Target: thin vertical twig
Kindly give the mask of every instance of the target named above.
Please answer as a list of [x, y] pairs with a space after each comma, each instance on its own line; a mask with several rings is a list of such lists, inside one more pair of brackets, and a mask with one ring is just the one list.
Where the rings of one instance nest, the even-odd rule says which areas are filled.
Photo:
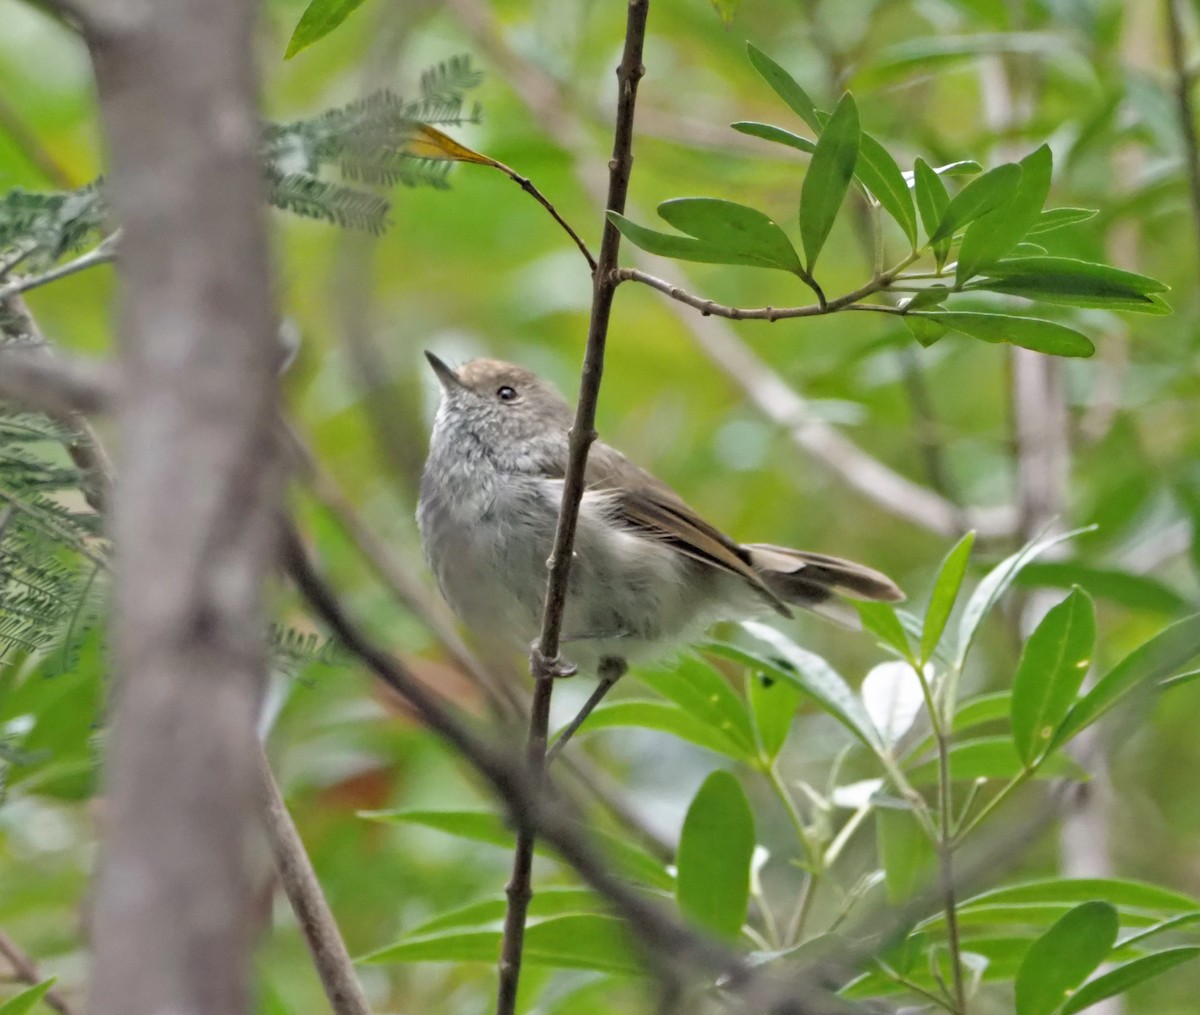
[[1200, 256], [1200, 148], [1197, 141], [1194, 109], [1191, 94], [1195, 74], [1188, 66], [1179, 0], [1164, 0], [1166, 14], [1168, 39], [1175, 84], [1175, 95], [1181, 139], [1183, 143], [1185, 168], [1192, 214], [1192, 227], [1195, 233], [1198, 259]]
[[[596, 438], [595, 421], [611, 308], [618, 280], [615, 273], [621, 235], [606, 217], [596, 268], [593, 274], [593, 299], [576, 415], [569, 437], [569, 448], [560, 513], [552, 552], [540, 639], [531, 654], [531, 671], [536, 683], [527, 744], [529, 765], [539, 776], [544, 768], [553, 675], [565, 669], [558, 655], [577, 520], [584, 489], [584, 476], [589, 448]], [[629, 0], [623, 54], [617, 71], [618, 99], [606, 210], [620, 212], [624, 211], [632, 164], [633, 124], [638, 84], [644, 73], [643, 52], [649, 0]], [[521, 823], [518, 830], [500, 957], [497, 1015], [513, 1015], [521, 965], [525, 921], [532, 892], [530, 884], [534, 831], [528, 823]]]

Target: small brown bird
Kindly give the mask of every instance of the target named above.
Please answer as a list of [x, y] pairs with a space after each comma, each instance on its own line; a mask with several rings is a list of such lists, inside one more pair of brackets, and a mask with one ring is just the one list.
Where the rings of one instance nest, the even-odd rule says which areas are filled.
[[[818, 611], [836, 594], [866, 600], [898, 601], [903, 592], [883, 573], [843, 559], [764, 543], [739, 544], [699, 516], [670, 488], [610, 446], [597, 442], [589, 454], [563, 625], [564, 653], [584, 668], [658, 658], [697, 638], [715, 621], [749, 619], [771, 609], [788, 617], [793, 605]], [[475, 633], [527, 647], [539, 633], [551, 550], [560, 506], [573, 410], [551, 385], [524, 368], [492, 359], [473, 360], [456, 371], [426, 352], [443, 389], [422, 481], [417, 517], [425, 553], [445, 599]]]

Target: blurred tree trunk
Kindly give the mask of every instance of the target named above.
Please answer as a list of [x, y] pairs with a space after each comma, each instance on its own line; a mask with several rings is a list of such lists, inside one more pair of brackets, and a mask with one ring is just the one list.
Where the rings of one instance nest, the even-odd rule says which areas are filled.
[[249, 1009], [253, 942], [248, 866], [255, 823], [256, 746], [254, 724], [266, 668], [262, 598], [264, 580], [274, 558], [281, 472], [275, 437], [278, 365], [260, 184], [256, 88], [251, 49], [254, 7], [243, 0], [92, 0], [80, 6], [95, 68], [108, 147], [110, 196], [124, 231], [119, 258], [123, 294], [120, 330], [119, 467], [111, 523], [116, 546], [115, 659], [115, 725], [106, 763], [105, 835], [96, 891], [92, 1009], [98, 1015], [236, 1015]]

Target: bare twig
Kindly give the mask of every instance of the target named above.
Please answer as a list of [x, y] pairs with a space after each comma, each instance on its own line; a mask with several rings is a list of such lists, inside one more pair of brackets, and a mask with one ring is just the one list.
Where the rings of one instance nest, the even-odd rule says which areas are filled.
[[568, 235], [584, 257], [593, 272], [596, 268], [596, 261], [587, 245], [574, 229], [561, 215], [554, 206], [530, 180], [504, 164], [492, 161], [494, 167], [509, 177], [542, 206]]
[[1185, 168], [1192, 214], [1192, 227], [1195, 233], [1197, 245], [1197, 256], [1200, 260], [1200, 151], [1197, 140], [1195, 114], [1192, 98], [1192, 90], [1195, 80], [1195, 71], [1189, 67], [1185, 50], [1181, 5], [1179, 0], [1164, 0], [1170, 56], [1175, 82], [1175, 96], [1179, 121], [1180, 136], [1183, 144]]
[[355, 973], [353, 964], [294, 823], [289, 813], [266, 756], [260, 755], [260, 801], [264, 824], [281, 884], [288, 897], [335, 1015], [370, 1015], [370, 1008]]
[[[21, 982], [32, 986], [42, 982], [44, 978], [39, 972], [34, 961], [7, 933], [0, 929], [0, 952], [12, 968], [14, 974]], [[73, 1015], [73, 1009], [58, 989], [52, 987], [43, 996], [43, 1002], [62, 1015]]]
[[120, 238], [120, 229], [105, 238], [94, 248], [71, 260], [58, 265], [40, 274], [18, 278], [11, 282], [0, 286], [0, 301], [111, 261], [115, 258]]
[[105, 412], [111, 405], [116, 392], [115, 371], [107, 364], [89, 362], [52, 352], [47, 347], [31, 344], [0, 347], [0, 399], [58, 418], [72, 414]]

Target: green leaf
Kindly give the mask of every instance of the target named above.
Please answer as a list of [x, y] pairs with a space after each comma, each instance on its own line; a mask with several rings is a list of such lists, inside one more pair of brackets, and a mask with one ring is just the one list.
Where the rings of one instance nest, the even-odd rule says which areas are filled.
[[588, 733], [603, 729], [634, 727], [664, 732], [736, 760], [749, 761], [756, 755], [720, 729], [682, 709], [673, 703], [659, 701], [626, 699], [601, 705], [590, 714], [580, 732]]
[[1025, 643], [1012, 688], [1012, 735], [1018, 754], [1027, 767], [1033, 765], [1051, 743], [1054, 735], [1071, 708], [1090, 664], [1095, 641], [1095, 616], [1092, 602], [1085, 592], [1076, 588], [1068, 597], [1048, 611]]
[[926, 886], [936, 863], [936, 856], [928, 837], [911, 811], [903, 808], [880, 807], [875, 812], [877, 847], [880, 863], [884, 871], [888, 899], [894, 905], [902, 904], [910, 899]]
[[1143, 942], [1158, 935], [1196, 924], [1200, 921], [1200, 910], [1174, 916], [1156, 923], [1144, 929], [1121, 940], [1117, 946], [1121, 948], [1127, 948], [1136, 945], [1140, 946]]
[[818, 256], [833, 225], [855, 171], [860, 141], [858, 113], [851, 95], [846, 92], [829, 118], [820, 136], [802, 187], [799, 218], [800, 232], [808, 274], [812, 274]]
[[916, 314], [905, 314], [902, 319], [918, 343], [925, 348], [930, 347], [946, 335], [949, 329], [938, 322]]
[[1086, 336], [1063, 325], [1039, 319], [1000, 314], [969, 312], [934, 311], [909, 314], [905, 318], [915, 317], [930, 321], [988, 343], [1007, 343], [1047, 354], [1069, 357], [1088, 357], [1094, 353], [1094, 345]]
[[746, 680], [747, 694], [762, 756], [769, 762], [773, 761], [782, 749], [790, 730], [801, 700], [801, 693], [793, 684], [766, 674], [747, 670]]
[[1107, 957], [1115, 942], [1118, 930], [1118, 915], [1114, 907], [1107, 902], [1093, 901], [1078, 906], [1061, 919], [1031, 945], [1015, 979], [1016, 1015], [1053, 1015], [1082, 983]]
[[[526, 930], [523, 951], [523, 962], [536, 966], [589, 970], [637, 975], [644, 971], [630, 943], [624, 922], [616, 917], [599, 914], [571, 914], [529, 923]], [[494, 963], [498, 958], [502, 934], [500, 930], [456, 930], [444, 933], [406, 939], [363, 956], [355, 961], [370, 964], [413, 962], [479, 962]]]
[[1118, 995], [1143, 982], [1200, 955], [1200, 946], [1191, 945], [1172, 948], [1138, 958], [1118, 966], [1086, 983], [1073, 994], [1056, 1015], [1070, 1015], [1082, 1011], [1104, 999]]
[[740, 783], [730, 773], [719, 770], [709, 775], [691, 803], [684, 821], [678, 849], [676, 894], [681, 910], [697, 924], [726, 938], [737, 938], [746, 917], [750, 888], [750, 866], [755, 844], [754, 819]]
[[287, 60], [333, 31], [344, 21], [362, 4], [364, 0], [312, 0], [304, 11], [288, 43], [283, 59]]
[[681, 236], [659, 232], [639, 226], [615, 212], [609, 212], [609, 218], [630, 241], [649, 252], [685, 260], [774, 268], [798, 274], [802, 271], [799, 258], [783, 230], [763, 212], [732, 202], [706, 198], [682, 198], [665, 202], [657, 209], [662, 218], [689, 236]]
[[1141, 684], [1158, 680], [1178, 670], [1200, 653], [1200, 613], [1169, 626], [1129, 655], [1098, 681], [1091, 691], [1073, 706], [1054, 738], [1053, 747], [1061, 745], [1098, 719], [1122, 698]]
[[962, 668], [978, 628], [989, 612], [1025, 566], [1048, 549], [1077, 535], [1090, 530], [1085, 528], [1036, 538], [994, 567], [979, 584], [968, 601], [959, 623], [956, 667]]
[[905, 630], [891, 603], [860, 601], [854, 603], [863, 625], [864, 629], [875, 635], [885, 645], [895, 649], [904, 659], [911, 659], [912, 653]]
[[[421, 810], [395, 810], [391, 811], [362, 811], [359, 816], [366, 819], [386, 823], [412, 825], [434, 829], [471, 841], [489, 844], [511, 851], [515, 845], [515, 836], [496, 814], [481, 811]], [[675, 882], [664, 865], [647, 852], [627, 839], [595, 828], [588, 830], [615, 866], [629, 876], [656, 888], [672, 890]], [[538, 855], [556, 857], [555, 853], [540, 844], [534, 848]]]
[[1022, 173], [1021, 167], [1013, 162], [993, 168], [972, 180], [950, 201], [930, 239], [931, 244], [953, 237], [959, 230], [1008, 200], [1014, 193], [1019, 185]]
[[[953, 732], [958, 733], [980, 726], [1008, 719], [1011, 711], [1011, 691], [999, 691], [978, 696], [962, 703], [957, 708], [951, 728]], [[905, 752], [906, 757], [917, 757], [935, 748], [936, 740], [931, 732]]]
[[740, 0], [711, 0], [714, 9], [726, 27], [730, 26], [742, 1]]
[[777, 63], [753, 45], [748, 43], [747, 48], [749, 59], [756, 70], [783, 101], [815, 132], [819, 134], [822, 128], [816, 108], [810, 97], [792, 77]]
[[976, 219], [967, 229], [959, 248], [956, 270], [956, 284], [960, 287], [983, 268], [1008, 254], [1025, 236], [1037, 221], [1049, 192], [1052, 170], [1052, 157], [1048, 145], [1042, 145], [1019, 163], [1021, 170], [1020, 180], [1012, 196], [988, 213]]
[[[451, 929], [468, 927], [477, 928], [502, 921], [508, 906], [507, 896], [495, 895], [443, 913], [413, 928], [405, 935], [406, 939], [427, 936]], [[531, 919], [536, 918], [602, 910], [605, 905], [594, 893], [586, 889], [554, 887], [539, 887], [529, 903], [528, 914]]]
[[950, 245], [950, 238], [934, 241], [933, 237], [944, 217], [950, 202], [949, 194], [939, 175], [922, 158], [917, 158], [914, 165], [914, 188], [917, 207], [939, 269], [944, 264]]
[[752, 636], [768, 645], [778, 658], [766, 658], [734, 646], [719, 644], [710, 645], [711, 651], [770, 673], [793, 684], [813, 699], [873, 751], [879, 752], [884, 749], [881, 740], [861, 702], [843, 678], [823, 658], [801, 648], [781, 633], [767, 624], [747, 620], [740, 625]]
[[35, 1007], [56, 982], [56, 978], [52, 977], [15, 995], [0, 1005], [0, 1015], [24, 1015]]
[[[953, 780], [957, 782], [973, 781], [978, 779], [1009, 780], [1026, 770], [1010, 737], [999, 735], [978, 738], [954, 743], [949, 752]], [[1090, 778], [1089, 773], [1066, 754], [1053, 754], [1037, 768], [1036, 777], [1041, 779], [1064, 778], [1085, 781]], [[938, 779], [938, 764], [935, 758], [908, 769], [909, 780], [915, 785], [931, 784]]]
[[958, 597], [976, 536], [973, 531], [963, 536], [949, 552], [941, 564], [926, 614], [921, 639], [920, 661], [922, 665], [932, 659]]
[[674, 661], [669, 667], [651, 670], [635, 670], [634, 679], [674, 703], [700, 721], [729, 738], [748, 757], [754, 756], [757, 747], [753, 726], [744, 701], [732, 688], [726, 677], [705, 661], [692, 655]]
[[1149, 883], [1126, 879], [1084, 878], [1046, 878], [990, 890], [959, 903], [962, 908], [984, 905], [1033, 903], [1076, 903], [1102, 898], [1115, 906], [1174, 912], [1193, 912], [1200, 904], [1190, 896]]
[[779, 127], [759, 122], [747, 121], [740, 121], [730, 124], [733, 129], [747, 135], [782, 144], [812, 155], [816, 148], [816, 142]]
[[1181, 614], [1194, 606], [1189, 600], [1161, 581], [1143, 575], [1115, 569], [1099, 568], [1075, 561], [1045, 561], [1029, 564], [1017, 580], [1017, 584], [1026, 587], [1050, 587], [1069, 588], [1074, 585], [1080, 586], [1095, 598], [1103, 598], [1132, 609], [1152, 611], [1170, 615]]
[[903, 174], [895, 160], [883, 145], [867, 132], [861, 132], [855, 174], [888, 214], [900, 225], [913, 249], [917, 244], [917, 225], [912, 196]]
[[1029, 231], [1029, 235], [1036, 235], [1092, 219], [1098, 214], [1097, 210], [1067, 207], [1043, 210], [1037, 221]]
[[1159, 294], [1168, 291], [1169, 287], [1155, 279], [1116, 268], [1105, 264], [1052, 256], [1031, 256], [1005, 259], [988, 265], [983, 273], [986, 277], [967, 286], [970, 291], [978, 289], [1020, 296], [1028, 299], [1073, 306], [1162, 314], [1169, 313], [1170, 309]]

